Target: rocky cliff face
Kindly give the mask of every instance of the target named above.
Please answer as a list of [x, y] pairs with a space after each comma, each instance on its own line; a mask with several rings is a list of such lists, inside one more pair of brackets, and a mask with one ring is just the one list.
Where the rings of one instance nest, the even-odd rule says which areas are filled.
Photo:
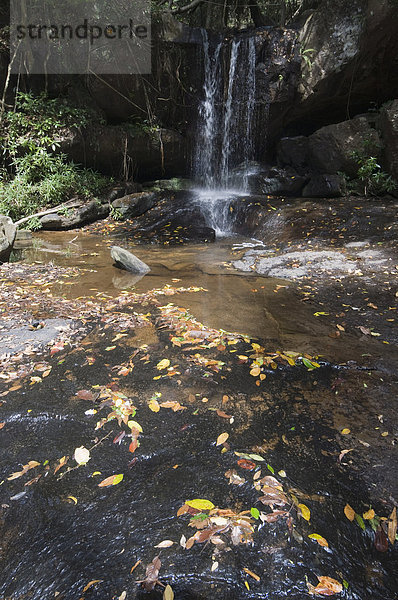
[[302, 66], [302, 79], [297, 100], [285, 117], [284, 124], [297, 133], [311, 133], [320, 126], [346, 119], [398, 96], [398, 55], [397, 50], [398, 28], [398, 3], [394, 0], [324, 0], [321, 6], [308, 17], [299, 33], [302, 55], [306, 57]]

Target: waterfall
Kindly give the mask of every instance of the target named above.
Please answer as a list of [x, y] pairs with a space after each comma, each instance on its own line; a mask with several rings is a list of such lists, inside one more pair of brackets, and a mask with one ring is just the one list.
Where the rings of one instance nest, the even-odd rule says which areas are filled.
[[[244, 36], [239, 39], [211, 42], [206, 30], [202, 30], [204, 78], [203, 89], [203, 98], [199, 107], [196, 147], [195, 175], [201, 189], [197, 190], [197, 200], [208, 223], [220, 235], [231, 233], [230, 203], [232, 199], [247, 192], [248, 179], [247, 174], [249, 163], [255, 156], [254, 131], [253, 124], [256, 106], [256, 48], [254, 36]], [[242, 165], [242, 171], [235, 174], [231, 171], [238, 165]]]
[[231, 49], [230, 64], [228, 80], [228, 88], [224, 119], [223, 133], [221, 155], [221, 185], [227, 188], [229, 172], [229, 159], [234, 149], [236, 125], [235, 127], [236, 113], [233, 114], [233, 108], [236, 109], [235, 105], [236, 99], [234, 96], [234, 92], [236, 88], [235, 83], [235, 78], [236, 66], [238, 55], [238, 50], [240, 45], [240, 41], [233, 40]]

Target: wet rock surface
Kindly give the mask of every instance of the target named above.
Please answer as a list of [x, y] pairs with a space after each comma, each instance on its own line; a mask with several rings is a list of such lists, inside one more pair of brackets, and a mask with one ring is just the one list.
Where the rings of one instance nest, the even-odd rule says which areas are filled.
[[129, 271], [135, 274], [144, 274], [150, 271], [150, 267], [133, 254], [127, 250], [123, 248], [116, 246], [111, 246], [111, 257], [117, 267], [124, 270]]
[[[377, 515], [388, 518], [398, 499], [396, 460], [398, 434], [395, 414], [397, 347], [395, 306], [398, 287], [395, 256], [396, 207], [393, 202], [347, 198], [323, 202], [256, 198], [234, 200], [230, 214], [237, 226], [255, 231], [257, 240], [235, 237], [223, 243], [190, 245], [173, 248], [140, 244], [140, 254], [153, 271], [137, 283], [138, 292], [119, 292], [107, 286], [101, 261], [109, 258], [108, 246], [129, 231], [131, 223], [100, 222], [79, 233], [35, 233], [36, 243], [51, 236], [54, 259], [75, 268], [48, 281], [45, 264], [29, 276], [29, 265], [21, 265], [19, 277], [12, 279], [11, 265], [3, 266], [2, 280], [3, 309], [13, 302], [29, 303], [30, 285], [36, 285], [38, 317], [52, 305], [54, 311], [78, 309], [94, 328], [78, 343], [38, 358], [40, 368], [21, 379], [12, 375], [18, 365], [7, 363], [1, 379], [1, 449], [2, 557], [5, 568], [0, 576], [0, 592], [6, 596], [28, 593], [35, 600], [51, 595], [105, 597], [162, 598], [160, 586], [148, 594], [136, 582], [144, 579], [146, 566], [160, 552], [159, 581], [172, 586], [176, 598], [210, 598], [215, 592], [220, 600], [287, 597], [300, 600], [308, 595], [306, 575], [314, 586], [323, 574], [348, 584], [347, 596], [357, 600], [382, 600], [395, 597], [398, 550], [390, 544], [386, 553], [375, 549], [375, 534], [367, 520], [349, 522], [343, 511], [348, 503], [360, 517], [372, 507]], [[236, 513], [254, 508], [269, 516], [273, 510], [261, 502], [254, 482], [272, 474], [286, 496], [293, 529], [284, 517], [269, 523], [253, 519], [253, 543], [232, 544], [230, 533], [219, 533], [224, 544], [196, 543], [187, 551], [179, 543], [199, 531], [189, 525], [191, 515], [176, 516], [184, 501], [201, 497]], [[299, 253], [289, 268], [308, 254], [316, 268], [337, 257], [339, 269], [313, 275], [308, 259], [306, 277], [294, 280], [268, 278], [251, 271], [241, 274], [229, 263], [250, 256], [265, 259]], [[142, 428], [139, 447], [130, 453], [131, 429], [114, 418], [95, 428], [125, 397], [138, 409], [134, 419]], [[296, 351], [321, 365], [309, 371], [300, 358], [293, 367], [275, 351]], [[72, 453], [81, 446], [90, 448], [91, 461], [77, 469]], [[124, 474], [117, 486], [97, 487], [104, 478]], [[144, 322], [126, 327], [124, 319], [145, 312]], [[7, 479], [31, 461], [40, 463], [18, 478]], [[168, 196], [168, 215], [172, 201], [182, 211], [188, 207], [181, 198]], [[235, 338], [225, 333], [232, 324], [245, 335]], [[320, 534], [330, 547], [324, 548], [308, 535]], [[45, 260], [47, 255], [34, 248], [30, 260]], [[300, 516], [299, 503], [310, 510], [310, 521]], [[225, 444], [215, 445], [221, 433], [230, 434]], [[153, 227], [161, 211], [153, 210], [149, 225]], [[162, 549], [154, 547], [166, 539], [175, 543]], [[235, 452], [257, 456], [242, 462]], [[85, 287], [74, 277], [77, 263]], [[195, 286], [194, 294], [172, 288]], [[268, 357], [257, 370], [254, 360]], [[69, 461], [54, 473], [63, 456]], [[88, 304], [75, 305], [85, 293]], [[134, 228], [128, 247], [134, 251]], [[61, 240], [72, 253], [62, 252]], [[159, 220], [165, 231], [170, 221]], [[168, 284], [158, 296], [161, 281]], [[17, 286], [22, 300], [14, 300]], [[83, 594], [85, 585], [97, 581]], [[158, 293], [147, 292], [157, 285]]]
[[4, 215], [0, 215], [0, 263], [8, 260], [12, 250], [16, 234], [16, 227], [10, 218]]

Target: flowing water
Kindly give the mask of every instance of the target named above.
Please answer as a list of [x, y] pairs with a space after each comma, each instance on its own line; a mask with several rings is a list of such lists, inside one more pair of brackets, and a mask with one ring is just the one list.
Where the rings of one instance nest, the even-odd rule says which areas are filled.
[[[209, 226], [215, 230], [217, 236], [221, 237], [232, 233], [233, 223], [230, 213], [231, 200], [247, 193], [249, 166], [255, 155], [255, 147], [253, 134], [256, 103], [256, 54], [255, 37], [249, 36], [239, 39], [211, 42], [205, 29], [203, 35], [203, 56], [204, 72], [203, 99], [200, 105], [197, 132], [195, 167], [195, 174], [199, 187], [194, 192], [194, 202], [200, 206]], [[233, 171], [239, 164], [241, 167], [238, 173]]]

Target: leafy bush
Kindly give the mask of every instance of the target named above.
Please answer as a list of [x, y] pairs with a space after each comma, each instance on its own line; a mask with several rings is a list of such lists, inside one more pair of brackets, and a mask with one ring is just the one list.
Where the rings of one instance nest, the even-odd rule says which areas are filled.
[[54, 134], [65, 128], [85, 126], [93, 117], [89, 110], [71, 107], [61, 99], [50, 99], [43, 94], [37, 96], [20, 92], [17, 96], [15, 110], [5, 113], [2, 129], [3, 154], [7, 168], [2, 169], [0, 185], [0, 212], [8, 215], [14, 220], [38, 211], [45, 207], [51, 207], [68, 200], [72, 197], [87, 198], [97, 195], [108, 185], [109, 179], [91, 170], [81, 168], [68, 160], [65, 154], [54, 153], [57, 147]]
[[357, 177], [349, 182], [349, 186], [352, 190], [365, 195], [378, 196], [394, 192], [397, 188], [397, 182], [388, 174], [384, 172], [374, 156], [367, 156], [366, 153], [356, 151], [352, 153], [352, 158], [356, 161], [358, 166]]

